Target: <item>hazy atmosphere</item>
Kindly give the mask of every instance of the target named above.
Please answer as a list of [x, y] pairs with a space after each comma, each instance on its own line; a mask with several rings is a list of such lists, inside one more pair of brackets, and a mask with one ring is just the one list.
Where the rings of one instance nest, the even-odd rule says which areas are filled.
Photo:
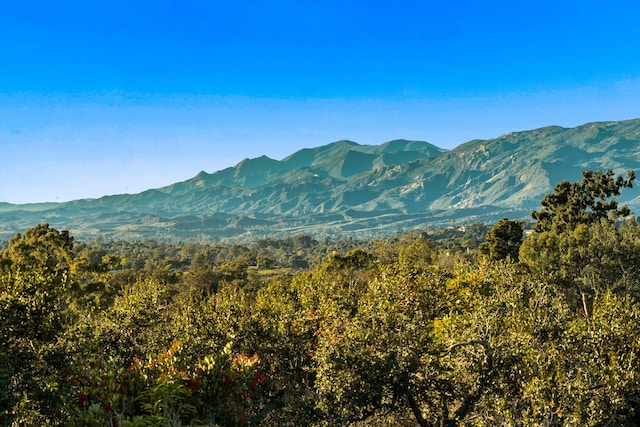
[[638, 1], [490, 2], [372, 1], [254, 2], [156, 1], [2, 1], [0, 5], [0, 201], [15, 203], [62, 201], [123, 193], [133, 193], [191, 178], [201, 170], [212, 172], [263, 154], [278, 160], [300, 149], [347, 138], [362, 144], [378, 144], [397, 138], [423, 140], [448, 149], [470, 140], [550, 125], [569, 127], [592, 121], [632, 119], [640, 116], [640, 30]]
[[640, 1], [437, 1], [343, 0], [339, 1], [153, 0], [0, 0], [0, 426], [123, 426], [281, 427], [640, 426], [640, 74]]

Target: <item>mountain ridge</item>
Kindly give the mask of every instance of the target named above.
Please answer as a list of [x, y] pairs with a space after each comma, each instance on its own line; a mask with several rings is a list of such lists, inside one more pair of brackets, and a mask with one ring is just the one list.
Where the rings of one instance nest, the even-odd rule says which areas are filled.
[[[532, 209], [538, 209], [540, 199], [563, 179], [575, 182], [583, 169], [611, 169], [620, 174], [629, 169], [640, 170], [640, 119], [611, 122], [594, 122], [571, 128], [548, 126], [533, 130], [512, 132], [492, 139], [468, 141], [449, 151], [423, 141], [395, 140], [379, 145], [362, 145], [352, 141], [344, 140], [313, 148], [302, 149], [280, 160], [263, 156], [243, 160], [236, 165], [211, 173], [201, 171], [192, 178], [163, 187], [132, 194], [106, 196], [96, 199], [82, 199], [64, 203], [20, 205], [0, 204], [0, 238], [4, 239], [34, 223], [45, 222], [64, 228], [83, 238], [99, 235], [112, 238], [244, 239], [301, 232], [313, 234], [386, 233], [403, 228], [446, 223], [452, 220], [473, 221], [478, 219], [490, 221], [503, 216], [524, 219]], [[623, 193], [622, 202], [627, 202], [635, 213], [640, 209], [640, 195], [633, 189]], [[193, 217], [201, 218], [202, 227], [196, 227]]]

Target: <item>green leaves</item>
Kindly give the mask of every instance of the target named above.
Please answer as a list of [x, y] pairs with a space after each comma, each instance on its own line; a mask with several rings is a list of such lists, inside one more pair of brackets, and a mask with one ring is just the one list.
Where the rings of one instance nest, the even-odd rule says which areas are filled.
[[45, 223], [12, 238], [7, 249], [0, 254], [0, 390], [0, 424], [10, 424], [10, 420], [23, 425], [41, 425], [46, 417], [59, 402], [62, 394], [58, 378], [59, 370], [64, 368], [67, 362], [58, 341], [66, 326], [65, 320], [66, 308], [64, 303], [65, 293], [73, 281], [70, 266], [72, 258], [71, 253], [73, 239], [66, 233], [52, 229]]
[[548, 231], [530, 236], [521, 246], [520, 259], [529, 266], [533, 272], [539, 274], [551, 283], [557, 284], [574, 304], [581, 305], [584, 313], [588, 314], [588, 307], [584, 305], [582, 299], [592, 297], [609, 289], [620, 294], [630, 294], [640, 297], [640, 283], [637, 279], [640, 268], [640, 227], [633, 219], [617, 225], [603, 218], [601, 221], [590, 225], [580, 224], [571, 231], [559, 234]]
[[618, 207], [617, 201], [611, 199], [619, 196], [621, 188], [631, 188], [636, 173], [628, 170], [626, 179], [620, 176], [615, 179], [612, 169], [605, 172], [585, 170], [582, 174], [582, 182], [574, 182], [562, 181], [555, 186], [554, 193], [546, 195], [541, 202], [543, 208], [539, 211], [534, 211], [530, 214], [536, 222], [533, 227], [536, 232], [552, 231], [556, 233], [560, 233], [573, 230], [578, 224], [590, 224], [598, 222], [602, 219], [614, 220], [618, 218], [628, 216], [630, 212], [626, 206]]
[[[69, 239], [45, 226], [17, 238], [3, 254], [0, 276], [0, 424], [161, 426], [172, 425], [343, 425], [381, 424], [430, 426], [477, 425], [637, 425], [640, 393], [640, 312], [638, 276], [640, 269], [640, 226], [633, 221], [618, 225], [605, 218], [590, 224], [580, 224], [560, 234], [550, 231], [533, 234], [520, 247], [521, 265], [510, 255], [438, 257], [438, 247], [419, 232], [394, 240], [392, 251], [371, 252], [361, 249], [328, 255], [316, 268], [267, 281], [246, 278], [221, 281], [202, 293], [196, 275], [185, 281], [169, 282], [143, 274], [112, 287], [109, 268], [94, 272], [114, 294], [92, 310], [71, 305], [81, 293], [99, 290], [68, 286], [89, 279], [83, 265], [67, 253]], [[521, 233], [520, 223], [503, 219], [487, 236], [495, 255], [514, 250]], [[116, 265], [118, 260], [98, 251], [93, 258], [103, 265]], [[42, 257], [52, 252], [56, 263]]]
[[429, 370], [428, 366], [422, 366], [429, 358], [423, 358], [423, 354], [433, 352], [430, 335], [431, 321], [436, 310], [435, 289], [444, 285], [437, 275], [427, 273], [417, 274], [406, 268], [390, 266], [381, 269], [377, 277], [368, 282], [368, 287], [358, 300], [354, 316], [338, 318], [326, 324], [321, 331], [319, 345], [315, 360], [318, 364], [317, 389], [320, 395], [319, 406], [338, 422], [348, 422], [363, 419], [377, 412], [392, 411], [402, 408], [407, 409], [407, 395], [424, 386], [426, 375], [420, 381], [416, 375]]
[[222, 352], [197, 358], [185, 351], [181, 343], [176, 341], [157, 355], [148, 355], [143, 358], [135, 358], [128, 366], [111, 357], [105, 360], [96, 355], [81, 361], [71, 370], [68, 380], [73, 389], [66, 405], [74, 410], [69, 421], [73, 425], [125, 425], [138, 426], [197, 425], [247, 425], [251, 416], [251, 400], [259, 394], [262, 382], [261, 363], [257, 356], [249, 357], [243, 354], [232, 355], [231, 346], [227, 345]]
[[521, 223], [517, 221], [512, 221], [505, 218], [497, 222], [489, 231], [486, 236], [485, 243], [480, 246], [479, 250], [493, 260], [500, 260], [508, 258], [514, 261], [518, 261], [519, 251], [523, 236], [523, 231]]

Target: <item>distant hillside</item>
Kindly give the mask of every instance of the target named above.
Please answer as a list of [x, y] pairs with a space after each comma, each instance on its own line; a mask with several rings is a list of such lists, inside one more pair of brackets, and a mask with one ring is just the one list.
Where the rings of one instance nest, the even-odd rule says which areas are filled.
[[[302, 232], [318, 235], [333, 235], [353, 233], [375, 235], [431, 224], [444, 224], [456, 221], [494, 220], [501, 217], [524, 218], [560, 180], [579, 180], [583, 169], [612, 169], [620, 174], [632, 168], [640, 173], [640, 119], [626, 121], [590, 123], [570, 129], [554, 126], [528, 131], [515, 132], [489, 140], [473, 140], [448, 151], [422, 141], [398, 140], [375, 146], [340, 141], [319, 147], [300, 150], [279, 161], [265, 156], [244, 160], [235, 166], [212, 173], [201, 172], [189, 180], [131, 195], [121, 195], [57, 204], [20, 205], [0, 204], [0, 238], [5, 239], [40, 222], [48, 222], [57, 228], [67, 228], [79, 238], [106, 237], [131, 239], [154, 238], [243, 240]], [[636, 188], [623, 192], [622, 201], [628, 203], [634, 212], [640, 213], [640, 196]]]

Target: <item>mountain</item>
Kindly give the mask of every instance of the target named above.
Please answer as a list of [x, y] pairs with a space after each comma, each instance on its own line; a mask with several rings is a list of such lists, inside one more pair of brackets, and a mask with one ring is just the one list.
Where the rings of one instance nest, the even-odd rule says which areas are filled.
[[[0, 238], [5, 239], [40, 222], [48, 222], [56, 228], [66, 228], [81, 239], [97, 236], [132, 239], [155, 238], [243, 240], [303, 232], [318, 235], [379, 235], [430, 224], [439, 225], [457, 221], [494, 220], [502, 217], [523, 218], [539, 206], [539, 201], [561, 180], [579, 181], [581, 171], [587, 169], [613, 169], [617, 174], [632, 169], [640, 171], [640, 119], [626, 121], [589, 123], [572, 129], [553, 126], [507, 134], [494, 139], [469, 141], [449, 151], [422, 141], [394, 140], [381, 145], [361, 145], [351, 141], [340, 141], [319, 147], [300, 150], [281, 160], [275, 160], [265, 156], [243, 160], [235, 166], [212, 173], [201, 172], [189, 180], [131, 195], [119, 195], [54, 204], [11, 205], [0, 203]], [[621, 199], [636, 213], [640, 212], [640, 196], [636, 188], [623, 191]]]

